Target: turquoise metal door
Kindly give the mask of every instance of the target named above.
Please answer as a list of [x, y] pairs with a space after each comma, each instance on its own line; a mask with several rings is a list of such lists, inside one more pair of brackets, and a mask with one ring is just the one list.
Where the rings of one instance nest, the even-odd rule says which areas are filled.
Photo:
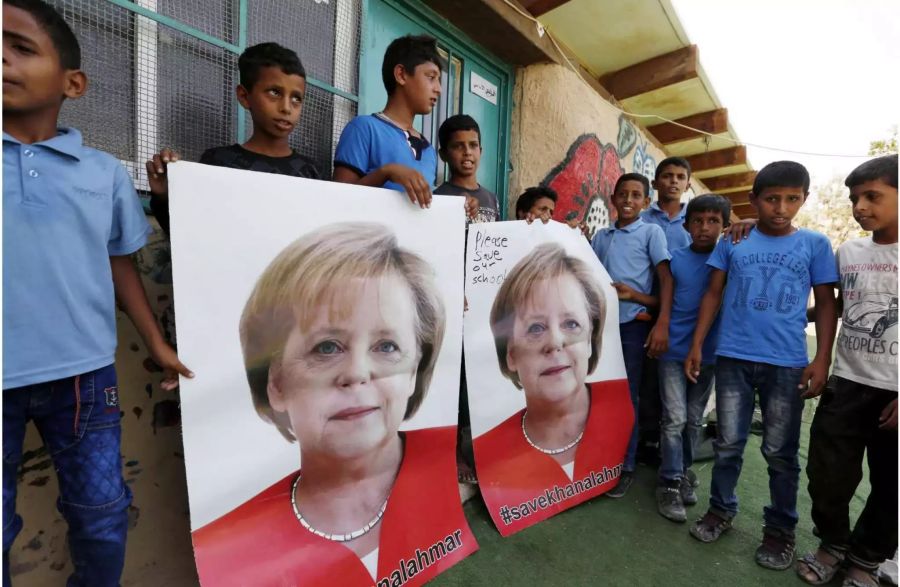
[[[388, 100], [381, 75], [384, 52], [392, 39], [409, 34], [428, 34], [436, 38], [443, 61], [442, 96], [431, 115], [416, 118], [416, 128], [437, 147], [437, 129], [449, 115], [464, 113], [474, 117], [481, 129], [483, 153], [478, 175], [479, 182], [486, 188], [497, 193], [501, 206], [501, 215], [506, 211], [506, 191], [508, 172], [508, 135], [511, 100], [512, 69], [479, 47], [464, 34], [428, 8], [414, 0], [366, 0], [366, 13], [360, 60], [359, 91], [359, 114], [366, 114], [380, 111]], [[438, 184], [446, 179], [446, 170], [442, 163], [438, 170]]]

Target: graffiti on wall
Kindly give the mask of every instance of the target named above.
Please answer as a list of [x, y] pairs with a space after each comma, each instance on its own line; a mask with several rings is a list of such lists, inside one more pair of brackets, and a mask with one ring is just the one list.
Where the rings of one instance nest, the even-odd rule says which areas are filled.
[[651, 183], [649, 194], [651, 200], [653, 199], [654, 191], [652, 185], [655, 175], [656, 161], [648, 149], [648, 142], [643, 141], [635, 147], [632, 165], [632, 172], [644, 175]]
[[622, 114], [619, 118], [619, 129], [617, 137], [617, 152], [620, 158], [624, 158], [634, 147], [637, 141], [638, 135], [637, 131], [634, 125]]
[[612, 206], [610, 199], [615, 183], [619, 176], [625, 172], [621, 165], [616, 146], [611, 144], [603, 144], [595, 134], [586, 134], [579, 137], [570, 147], [564, 160], [552, 170], [548, 174], [541, 183], [554, 189], [559, 197], [553, 218], [562, 221], [572, 220], [586, 221], [593, 232], [598, 228], [608, 225], [615, 217], [615, 210]]

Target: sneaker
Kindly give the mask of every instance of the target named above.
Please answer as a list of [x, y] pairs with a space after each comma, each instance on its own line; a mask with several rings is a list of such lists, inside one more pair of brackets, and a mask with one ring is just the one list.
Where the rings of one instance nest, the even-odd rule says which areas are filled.
[[699, 501], [694, 490], [694, 486], [686, 475], [681, 479], [678, 487], [682, 503], [686, 506], [693, 506]]
[[616, 486], [605, 494], [607, 497], [614, 498], [620, 498], [624, 497], [631, 486], [633, 482], [633, 472], [623, 471]]
[[785, 570], [793, 565], [795, 545], [794, 536], [781, 530], [767, 527], [764, 529], [762, 541], [755, 554], [756, 562], [762, 567], [774, 570]]
[[679, 485], [673, 484], [671, 485], [662, 485], [657, 487], [656, 492], [657, 505], [659, 513], [664, 517], [674, 522], [682, 523], [686, 521], [686, 513], [679, 488]]
[[691, 469], [687, 469], [684, 474], [684, 477], [689, 481], [692, 488], [698, 488], [700, 483], [695, 472]]
[[690, 528], [689, 533], [694, 537], [704, 543], [710, 543], [716, 540], [726, 531], [732, 527], [732, 520], [729, 518], [724, 518], [711, 511], [707, 511], [707, 513]]

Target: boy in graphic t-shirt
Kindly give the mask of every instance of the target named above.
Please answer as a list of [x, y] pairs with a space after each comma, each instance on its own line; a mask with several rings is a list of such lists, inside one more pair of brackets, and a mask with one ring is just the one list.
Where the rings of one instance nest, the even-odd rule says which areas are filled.
[[[764, 508], [764, 535], [755, 555], [756, 563], [770, 569], [785, 570], [793, 564], [797, 515], [796, 507], [800, 468], [798, 459], [803, 399], [817, 395], [827, 379], [836, 326], [833, 286], [839, 280], [829, 239], [821, 234], [791, 225], [809, 193], [809, 172], [799, 163], [779, 160], [764, 167], [756, 176], [749, 200], [758, 212], [759, 222], [748, 238], [735, 246], [730, 238], [720, 241], [707, 262], [713, 269], [700, 309], [696, 328], [685, 366], [685, 375], [694, 382], [701, 373], [702, 345], [721, 305], [720, 335], [716, 350], [716, 408], [718, 417], [709, 511], [690, 530], [691, 535], [703, 542], [713, 542], [730, 527], [738, 509], [737, 487], [757, 392], [762, 410], [763, 434], [762, 454], [767, 461], [771, 504]], [[806, 306], [811, 289], [815, 295], [817, 352], [811, 363], [808, 358], [805, 330], [807, 323]]]
[[[841, 331], [839, 335], [832, 379], [821, 397], [812, 425], [807, 469], [813, 519], [822, 540], [817, 552], [804, 555], [797, 564], [798, 575], [807, 582], [818, 584], [826, 582], [843, 566], [848, 585], [878, 585], [875, 572], [883, 561], [892, 557], [897, 548], [898, 486], [897, 392], [898, 220], [898, 156], [886, 155], [859, 165], [847, 178], [854, 219], [872, 236], [848, 241], [839, 247], [837, 257], [841, 280], [839, 301], [843, 306]], [[871, 489], [864, 508], [851, 532], [848, 508], [862, 476], [864, 452], [867, 458]]]

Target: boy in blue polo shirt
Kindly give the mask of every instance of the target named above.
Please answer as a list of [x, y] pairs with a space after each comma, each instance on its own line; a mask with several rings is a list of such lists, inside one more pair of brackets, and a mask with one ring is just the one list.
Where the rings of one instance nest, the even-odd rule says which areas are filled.
[[[838, 279], [835, 259], [828, 238], [821, 234], [791, 225], [808, 195], [809, 175], [804, 166], [792, 161], [778, 161], [765, 166], [756, 176], [749, 201], [758, 211], [758, 225], [738, 246], [729, 239], [721, 240], [707, 262], [713, 270], [700, 307], [698, 321], [684, 369], [689, 381], [698, 381], [703, 359], [702, 346], [721, 306], [721, 333], [716, 349], [716, 403], [718, 435], [714, 444], [715, 458], [708, 511], [690, 530], [691, 535], [703, 542], [713, 542], [730, 527], [738, 509], [737, 487], [757, 391], [762, 411], [763, 439], [761, 451], [768, 464], [771, 505], [765, 507], [763, 539], [754, 556], [762, 567], [784, 571], [793, 563], [797, 515], [796, 506], [800, 469], [798, 457], [803, 399], [817, 395], [827, 379], [836, 327], [836, 315], [833, 288]], [[811, 289], [815, 298], [817, 351], [812, 363], [808, 360], [805, 330], [807, 323], [806, 306]]]
[[658, 474], [657, 503], [659, 514], [675, 522], [683, 522], [687, 519], [684, 506], [697, 504], [697, 498], [687, 472], [693, 462], [693, 451], [700, 435], [704, 410], [712, 388], [715, 346], [718, 332], [718, 322], [714, 323], [705, 341], [703, 351], [704, 362], [696, 383], [688, 382], [684, 374], [683, 364], [690, 347], [700, 302], [707, 285], [711, 269], [706, 263], [723, 229], [728, 226], [731, 208], [729, 200], [715, 194], [707, 194], [692, 199], [687, 206], [685, 226], [692, 240], [690, 245], [673, 251], [670, 266], [674, 285], [671, 316], [667, 325], [661, 320], [656, 323], [661, 328], [668, 326], [669, 338], [668, 350], [661, 356], [658, 363], [662, 412], [662, 424], [660, 440], [661, 462]]
[[437, 156], [435, 149], [414, 127], [414, 116], [430, 113], [441, 93], [441, 64], [435, 38], [423, 35], [400, 37], [391, 42], [386, 50], [382, 67], [382, 79], [388, 94], [387, 104], [380, 113], [355, 117], [343, 130], [335, 153], [333, 177], [335, 181], [405, 191], [411, 202], [425, 208], [429, 206], [436, 180]]
[[[654, 273], [659, 277], [661, 295], [670, 301], [672, 284], [665, 235], [659, 226], [642, 222], [640, 212], [646, 207], [649, 182], [643, 175], [635, 173], [621, 175], [616, 183], [613, 200], [618, 217], [614, 225], [598, 231], [592, 241], [592, 247], [612, 279], [619, 298], [619, 317], [622, 348], [633, 407], [637, 416], [639, 405], [639, 396], [645, 349], [649, 345], [654, 354], [664, 352], [667, 342], [667, 329], [652, 341], [648, 340], [651, 319], [646, 309], [660, 305], [660, 315], [668, 318], [669, 311], [668, 302], [661, 305], [656, 297], [651, 295]], [[636, 417], [619, 483], [605, 495], [615, 498], [624, 497], [633, 482], [638, 434], [638, 426]]]
[[657, 194], [657, 200], [641, 213], [641, 218], [644, 222], [655, 224], [661, 227], [665, 234], [670, 254], [679, 249], [689, 246], [692, 241], [686, 226], [686, 210], [685, 205], [681, 200], [684, 194], [690, 187], [691, 168], [689, 162], [681, 157], [668, 157], [658, 164], [655, 171], [655, 179], [651, 183]]
[[154, 361], [165, 369], [164, 389], [177, 387], [177, 374], [192, 376], [165, 342], [150, 308], [130, 255], [142, 247], [150, 230], [129, 176], [114, 157], [84, 146], [78, 130], [57, 127], [58, 114], [65, 98], [78, 98], [84, 93], [87, 80], [80, 68], [80, 47], [70, 28], [56, 11], [39, 0], [5, 0], [3, 4], [3, 483], [3, 585], [9, 585], [9, 549], [24, 523], [15, 512], [17, 471], [21, 461], [26, 422], [33, 420], [53, 461], [59, 484], [58, 508], [69, 524], [68, 539], [74, 570], [68, 585], [117, 586], [123, 566], [131, 492], [122, 477], [120, 459], [120, 412], [114, 360], [116, 345], [115, 300], [133, 320]]

